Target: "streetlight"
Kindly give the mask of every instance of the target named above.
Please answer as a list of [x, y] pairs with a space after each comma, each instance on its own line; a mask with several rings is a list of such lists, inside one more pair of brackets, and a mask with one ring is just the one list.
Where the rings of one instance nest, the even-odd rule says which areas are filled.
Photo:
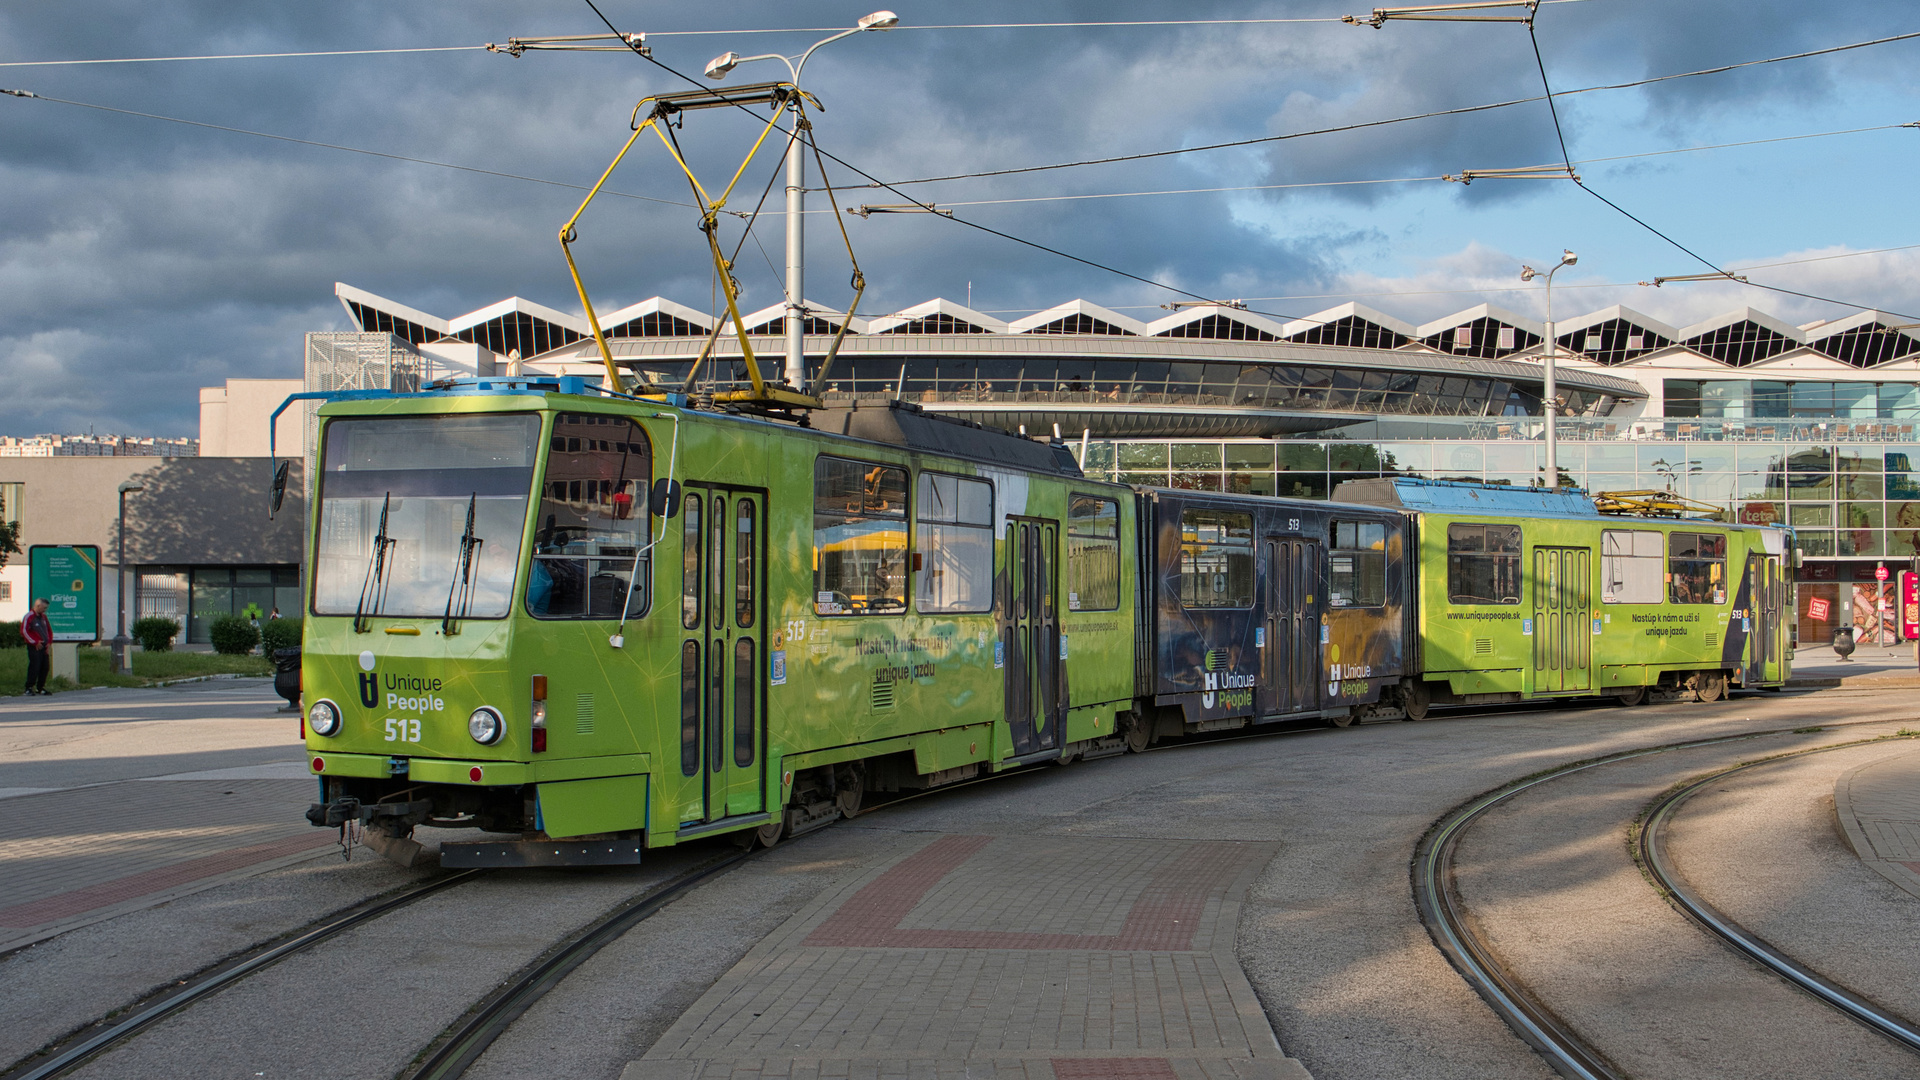
[[[1560, 268], [1577, 264], [1577, 256], [1569, 250], [1564, 250], [1559, 262], [1546, 273], [1546, 314], [1545, 325], [1546, 351], [1544, 356], [1543, 407], [1546, 416], [1545, 439], [1545, 467], [1548, 489], [1555, 490], [1558, 486], [1558, 476], [1556, 450], [1556, 435], [1557, 392], [1555, 363], [1556, 357], [1556, 340], [1551, 304], [1551, 288], [1553, 276]], [[1521, 280], [1528, 283], [1540, 274], [1533, 267], [1523, 265]]]
[[[784, 378], [788, 385], [798, 390], [807, 386], [803, 336], [805, 316], [803, 293], [803, 240], [804, 168], [799, 130], [795, 130], [790, 138], [786, 162], [786, 295], [785, 326], [786, 354]], [[773, 53], [743, 57], [730, 51], [712, 59], [703, 71], [708, 78], [719, 81], [740, 64], [763, 60], [779, 60], [788, 67], [795, 90], [799, 89], [801, 71], [813, 53], [825, 45], [867, 30], [883, 31], [898, 26], [899, 18], [893, 11], [881, 10], [860, 18], [854, 27], [818, 41], [794, 58]]]
[[129, 647], [130, 639], [127, 633], [127, 615], [125, 561], [125, 532], [126, 498], [129, 493], [142, 492], [145, 486], [130, 479], [118, 485], [118, 523], [116, 569], [116, 579], [118, 598], [118, 615], [117, 632], [112, 642], [112, 660], [115, 671], [121, 674], [131, 674]]

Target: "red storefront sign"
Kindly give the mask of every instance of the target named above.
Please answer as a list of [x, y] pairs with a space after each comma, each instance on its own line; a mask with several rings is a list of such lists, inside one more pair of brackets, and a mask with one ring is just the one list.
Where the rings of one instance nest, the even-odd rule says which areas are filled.
[[1899, 575], [1899, 585], [1901, 636], [1909, 640], [1920, 639], [1920, 574], [1912, 571], [1902, 571]]
[[1809, 599], [1807, 611], [1808, 618], [1817, 621], [1827, 621], [1830, 613], [1830, 604], [1826, 599], [1817, 597]]

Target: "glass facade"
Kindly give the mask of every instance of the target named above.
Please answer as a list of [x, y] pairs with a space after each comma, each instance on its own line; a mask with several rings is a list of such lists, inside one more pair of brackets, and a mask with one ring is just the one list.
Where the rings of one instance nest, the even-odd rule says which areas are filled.
[[1754, 380], [1735, 379], [1717, 380], [1665, 379], [1664, 383], [1665, 415], [1672, 418], [1780, 419], [1805, 418], [1901, 419], [1910, 421], [1920, 417], [1920, 385], [1913, 382], [1862, 382]]

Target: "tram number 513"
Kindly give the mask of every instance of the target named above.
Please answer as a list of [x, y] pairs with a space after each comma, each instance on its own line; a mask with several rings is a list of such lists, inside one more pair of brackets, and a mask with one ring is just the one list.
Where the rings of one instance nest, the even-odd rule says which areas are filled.
[[388, 718], [385, 722], [385, 741], [392, 742], [396, 741], [416, 743], [421, 740], [421, 723], [420, 719]]

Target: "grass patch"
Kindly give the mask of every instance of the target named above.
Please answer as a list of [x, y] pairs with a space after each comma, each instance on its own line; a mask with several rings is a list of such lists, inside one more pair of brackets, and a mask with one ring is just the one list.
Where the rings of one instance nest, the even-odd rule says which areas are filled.
[[[59, 677], [48, 680], [48, 689], [55, 692], [99, 686], [141, 687], [170, 680], [218, 674], [270, 676], [273, 672], [271, 660], [257, 656], [226, 656], [215, 654], [180, 652], [151, 653], [136, 651], [132, 654], [133, 675], [121, 675], [111, 672], [111, 649], [82, 647], [78, 651], [78, 684]], [[17, 696], [23, 692], [27, 657], [26, 649], [0, 649], [0, 696]]]

